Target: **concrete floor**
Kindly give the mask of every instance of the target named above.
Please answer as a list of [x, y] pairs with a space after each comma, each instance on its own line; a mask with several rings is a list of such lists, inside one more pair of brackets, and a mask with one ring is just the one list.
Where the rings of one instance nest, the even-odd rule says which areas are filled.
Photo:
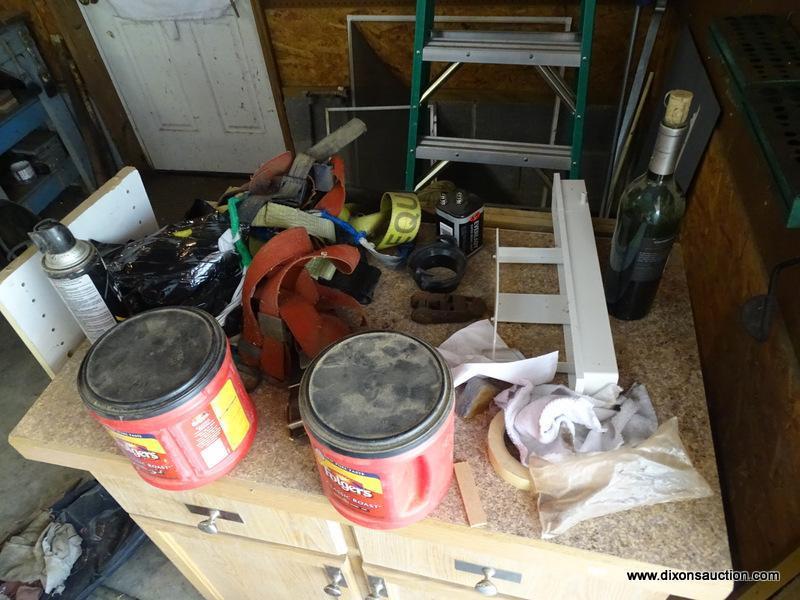
[[[8, 323], [0, 315], [0, 387], [3, 391], [0, 419], [0, 541], [24, 526], [38, 509], [48, 507], [86, 473], [80, 471], [25, 460], [7, 442], [8, 434], [47, 385], [49, 379]], [[142, 600], [197, 600], [202, 598], [155, 546], [148, 541], [106, 582], [105, 586]], [[215, 200], [231, 185], [240, 185], [247, 177], [189, 175], [149, 172], [142, 175], [157, 218], [162, 225], [179, 221], [194, 199]], [[64, 216], [84, 198], [81, 194], [66, 194], [47, 208], [45, 216], [58, 219]]]
[[74, 484], [83, 474], [83, 472], [26, 460], [7, 443], [8, 435], [49, 382], [49, 378], [4, 318], [0, 316], [0, 387], [3, 391], [0, 416], [0, 541], [24, 526], [35, 512], [48, 506]]
[[[110, 577], [103, 584], [105, 588], [123, 593], [139, 600], [203, 600], [201, 596], [190, 583], [186, 580], [153, 543], [148, 540]], [[93, 594], [89, 600], [99, 600], [100, 594]]]

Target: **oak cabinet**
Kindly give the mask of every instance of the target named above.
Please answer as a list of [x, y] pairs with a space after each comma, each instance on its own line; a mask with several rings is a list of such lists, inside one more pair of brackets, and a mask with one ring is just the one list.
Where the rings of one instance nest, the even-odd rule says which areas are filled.
[[345, 600], [359, 600], [363, 597], [347, 556], [333, 556], [285, 547], [222, 533], [210, 535], [196, 528], [142, 516], [134, 515], [134, 519], [151, 539], [207, 600], [294, 600], [335, 597]]

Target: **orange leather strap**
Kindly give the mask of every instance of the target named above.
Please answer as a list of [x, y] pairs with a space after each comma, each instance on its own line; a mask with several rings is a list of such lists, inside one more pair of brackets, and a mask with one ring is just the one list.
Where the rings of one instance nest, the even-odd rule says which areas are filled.
[[[282, 331], [283, 323], [306, 356], [313, 357], [327, 345], [351, 332], [352, 327], [366, 323], [361, 306], [352, 298], [337, 290], [317, 284], [303, 267], [314, 257], [328, 257], [342, 272], [351, 273], [360, 260], [360, 253], [354, 246], [336, 245], [314, 250], [306, 230], [302, 228], [292, 228], [280, 233], [266, 243], [256, 254], [248, 270], [243, 287], [243, 306], [244, 320], [242, 338], [252, 352], [240, 352], [243, 362], [260, 367], [265, 373], [279, 380], [285, 379], [291, 371], [291, 341]], [[279, 334], [265, 335], [253, 306], [256, 299], [259, 311]], [[345, 309], [361, 318], [350, 324], [344, 317]]]
[[287, 173], [291, 166], [293, 161], [293, 156], [291, 152], [287, 151], [278, 155], [261, 165], [253, 174], [250, 181], [247, 186], [247, 190], [254, 194], [266, 194], [269, 192], [273, 179]]

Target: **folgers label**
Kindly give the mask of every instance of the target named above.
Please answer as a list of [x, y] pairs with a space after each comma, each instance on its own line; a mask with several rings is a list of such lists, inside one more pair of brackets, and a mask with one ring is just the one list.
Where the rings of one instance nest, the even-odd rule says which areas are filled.
[[322, 484], [328, 495], [334, 495], [354, 508], [369, 514], [374, 517], [381, 517], [385, 514], [381, 480], [378, 475], [351, 469], [332, 460], [324, 455], [319, 449], [315, 451], [316, 460], [322, 472], [325, 476], [322, 480]]
[[155, 435], [116, 431], [110, 428], [106, 427], [117, 445], [128, 457], [138, 471], [153, 476], [170, 479], [177, 479], [179, 475], [174, 465], [170, 460], [166, 452]]
[[384, 529], [406, 526], [427, 516], [439, 503], [449, 487], [453, 466], [454, 427], [452, 385], [448, 368], [436, 351], [423, 341], [401, 333], [380, 331], [362, 333], [342, 339], [319, 354], [305, 372], [301, 382], [299, 400], [300, 413], [314, 451], [323, 491], [337, 511], [353, 522], [366, 527]]
[[219, 325], [210, 315], [195, 309], [174, 307], [145, 312], [121, 323], [102, 336], [86, 354], [79, 373], [79, 390], [85, 403], [94, 416], [107, 430], [120, 450], [126, 455], [142, 478], [157, 487], [176, 490], [193, 488], [211, 481], [230, 471], [246, 453], [252, 442], [256, 428], [256, 414], [233, 363], [227, 341]]

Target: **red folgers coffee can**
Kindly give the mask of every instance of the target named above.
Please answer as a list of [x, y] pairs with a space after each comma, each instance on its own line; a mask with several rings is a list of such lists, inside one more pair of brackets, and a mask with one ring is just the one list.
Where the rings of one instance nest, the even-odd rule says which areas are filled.
[[434, 349], [418, 338], [395, 332], [367, 332], [345, 338], [327, 348], [308, 367], [301, 382], [299, 404], [301, 415], [313, 449], [324, 492], [334, 507], [350, 521], [369, 528], [382, 529], [402, 527], [423, 519], [434, 510], [448, 490], [453, 470], [454, 420], [452, 383], [448, 367]]
[[227, 338], [217, 321], [204, 311], [183, 307], [165, 307], [144, 312], [122, 322], [106, 332], [91, 346], [80, 367], [78, 381], [80, 395], [93, 416], [102, 424], [145, 481], [157, 487], [170, 490], [190, 489], [206, 484], [229, 472], [247, 453], [256, 432], [256, 413], [233, 362]]

